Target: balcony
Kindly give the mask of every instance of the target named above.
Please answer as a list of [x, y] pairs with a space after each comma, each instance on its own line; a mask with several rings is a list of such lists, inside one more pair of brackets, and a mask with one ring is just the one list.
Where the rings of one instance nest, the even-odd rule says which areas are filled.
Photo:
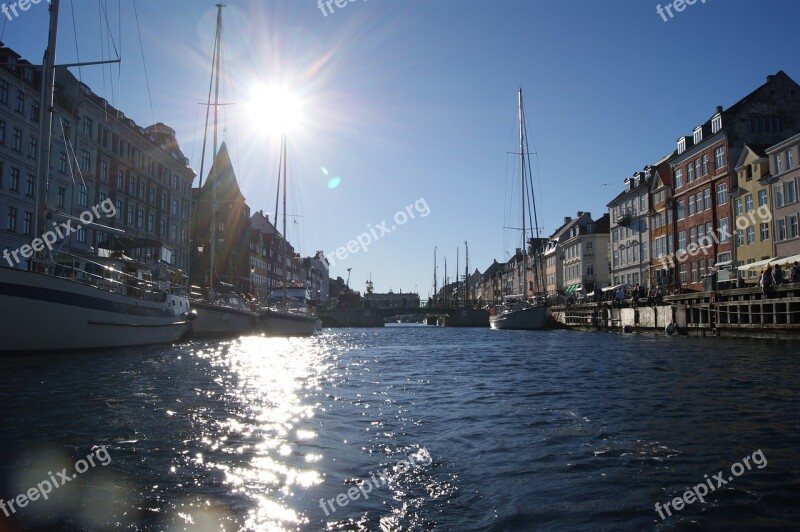
[[632, 212], [624, 212], [616, 217], [616, 224], [620, 226], [627, 227], [631, 226], [632, 218]]

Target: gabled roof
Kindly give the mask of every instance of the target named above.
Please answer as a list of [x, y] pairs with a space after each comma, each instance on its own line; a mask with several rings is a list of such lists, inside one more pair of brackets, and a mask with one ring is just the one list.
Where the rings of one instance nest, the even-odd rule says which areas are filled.
[[207, 200], [213, 197], [213, 188], [216, 184], [216, 199], [218, 202], [227, 201], [244, 201], [244, 197], [239, 187], [232, 164], [227, 147], [225, 142], [223, 141], [215, 157], [207, 178], [203, 185], [200, 196]]
[[735, 166], [735, 170], [737, 171], [744, 166], [744, 165], [749, 153], [752, 153], [758, 157], [766, 159], [767, 155], [766, 151], [770, 146], [766, 144], [752, 144], [746, 143], [743, 148], [743, 149]]
[[779, 70], [775, 75], [768, 78], [768, 81], [761, 85], [734, 104], [727, 109], [723, 111], [722, 115], [735, 115], [743, 107], [748, 104], [750, 100], [760, 92], [766, 89], [769, 85], [773, 84], [779, 80], [783, 80], [788, 81], [797, 85], [786, 73], [781, 70]]
[[631, 194], [638, 193], [644, 190], [649, 190], [652, 179], [652, 175], [649, 179], [642, 176], [639, 181], [639, 184], [629, 190], [623, 190], [607, 204], [607, 208], [620, 199]]

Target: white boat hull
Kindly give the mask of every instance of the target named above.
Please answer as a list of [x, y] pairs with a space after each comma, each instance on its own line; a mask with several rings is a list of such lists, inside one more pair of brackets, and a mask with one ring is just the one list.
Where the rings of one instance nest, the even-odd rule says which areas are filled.
[[192, 321], [190, 331], [191, 336], [196, 337], [234, 336], [252, 333], [256, 326], [256, 316], [252, 312], [233, 309], [221, 306], [194, 302], [191, 307], [198, 313], [196, 319]]
[[122, 295], [69, 279], [15, 269], [0, 268], [0, 306], [3, 310], [3, 316], [0, 320], [0, 352], [71, 350], [137, 346], [172, 342], [181, 338], [188, 330], [190, 322], [187, 316], [190, 306], [187, 298], [167, 294], [164, 301], [150, 301]]
[[550, 313], [547, 307], [541, 306], [509, 311], [501, 312], [490, 317], [489, 321], [491, 329], [530, 330], [538, 330], [548, 328], [550, 321]]
[[310, 336], [319, 330], [318, 325], [321, 326], [321, 322], [314, 316], [304, 314], [272, 310], [267, 310], [260, 318], [259, 328], [268, 336]]

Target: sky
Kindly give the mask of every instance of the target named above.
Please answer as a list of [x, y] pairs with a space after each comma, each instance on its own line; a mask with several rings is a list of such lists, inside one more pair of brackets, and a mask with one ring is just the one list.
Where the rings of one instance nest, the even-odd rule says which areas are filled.
[[[549, 236], [567, 217], [584, 210], [597, 217], [607, 212], [606, 204], [622, 190], [624, 179], [675, 149], [676, 139], [713, 116], [717, 104], [728, 108], [780, 69], [800, 82], [800, 67], [793, 44], [800, 7], [796, 0], [702, 0], [666, 15], [667, 1], [627, 0], [358, 0], [321, 9], [315, 0], [228, 0], [223, 12], [223, 72], [219, 137], [226, 140], [242, 190], [252, 211], [274, 212], [280, 136], [277, 125], [291, 102], [273, 108], [274, 96], [263, 87], [278, 87], [293, 98], [297, 108], [286, 128], [289, 150], [289, 239], [304, 256], [322, 250], [332, 259], [331, 277], [350, 277], [351, 288], [362, 291], [370, 275], [377, 292], [418, 291], [424, 300], [432, 291], [434, 251], [437, 247], [440, 287], [445, 257], [450, 279], [465, 267], [465, 241], [469, 247], [470, 271], [486, 269], [494, 260], [503, 261], [521, 244], [518, 181], [517, 89], [523, 90], [541, 236]], [[70, 69], [96, 92], [143, 127], [162, 121], [176, 130], [179, 144], [199, 172], [204, 118], [216, 17], [214, 0], [61, 0], [57, 63], [122, 58], [121, 65]], [[17, 15], [0, 16], [0, 40], [32, 62], [39, 63], [47, 41], [47, 5], [42, 2]]]

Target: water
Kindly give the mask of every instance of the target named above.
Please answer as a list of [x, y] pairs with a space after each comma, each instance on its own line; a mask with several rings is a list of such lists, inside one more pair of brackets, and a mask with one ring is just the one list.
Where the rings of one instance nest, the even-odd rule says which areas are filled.
[[[102, 353], [0, 359], [4, 383], [0, 391], [0, 497], [7, 501], [63, 471], [74, 472], [79, 458], [84, 471], [51, 492], [48, 499], [30, 500], [7, 520], [0, 510], [0, 530], [106, 529], [159, 530], [267, 530], [557, 530], [790, 529], [800, 524], [800, 476], [797, 445], [800, 440], [799, 357], [792, 343], [566, 332], [525, 332], [389, 327], [385, 329], [335, 330], [310, 339], [251, 338]], [[747, 456], [751, 467], [723, 486], [662, 520], [654, 509], [721, 471], [729, 478], [731, 466]]]

